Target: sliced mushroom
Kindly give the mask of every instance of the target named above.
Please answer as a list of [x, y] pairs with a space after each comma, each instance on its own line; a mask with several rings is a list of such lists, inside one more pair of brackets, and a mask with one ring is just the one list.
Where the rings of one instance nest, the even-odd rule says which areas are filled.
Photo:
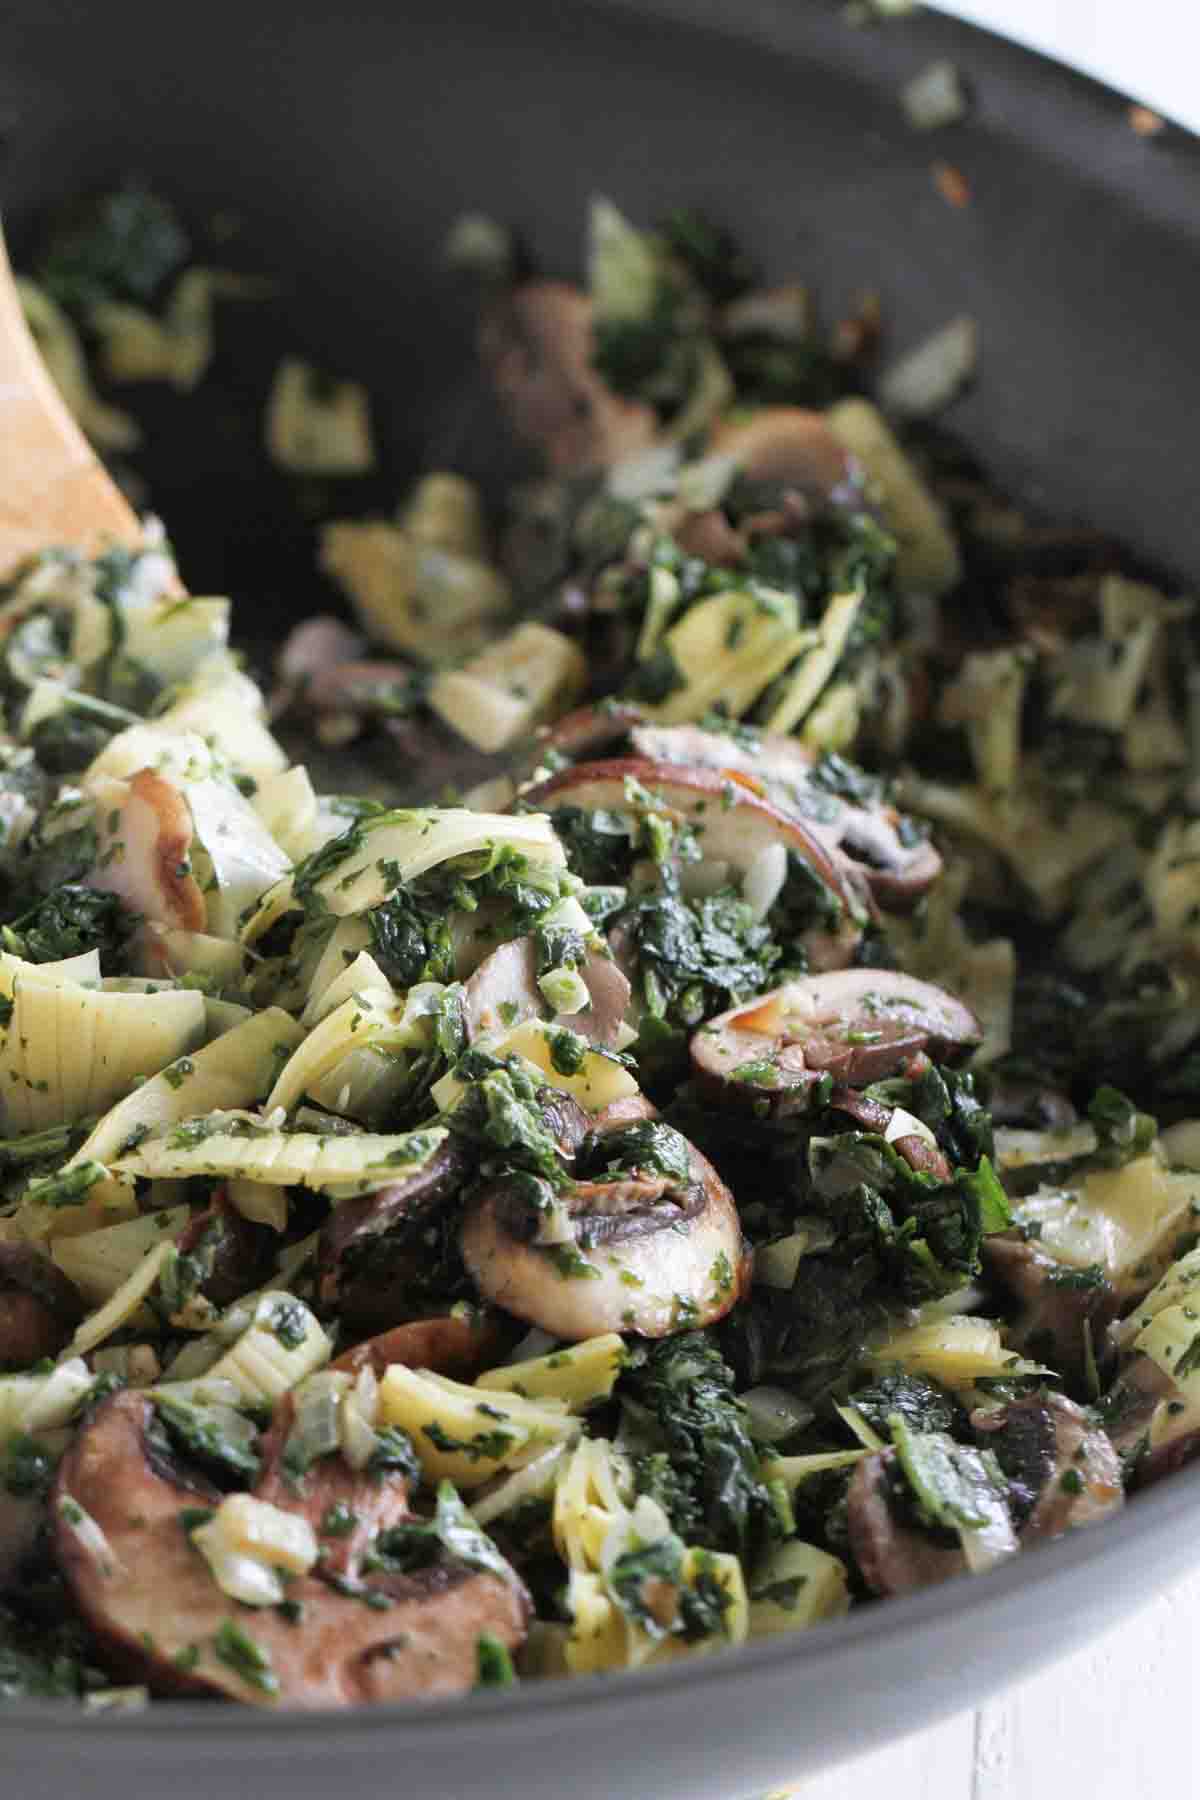
[[919, 835], [888, 800], [867, 797], [871, 785], [864, 780], [864, 798], [833, 791], [814, 774], [821, 764], [820, 753], [790, 737], [771, 735], [736, 736], [687, 725], [670, 727], [635, 722], [628, 732], [634, 752], [649, 759], [742, 773], [775, 805], [800, 819], [834, 859], [847, 861], [878, 904], [894, 911], [910, 910], [941, 874], [942, 858], [929, 839]]
[[[501, 945], [486, 958], [466, 983], [465, 1013], [469, 1039], [506, 1029], [531, 1018], [550, 1018], [550, 1011], [537, 984], [537, 960], [533, 938], [525, 937]], [[556, 1022], [592, 1042], [607, 1047], [615, 1047], [630, 1000], [630, 983], [612, 958], [599, 950], [590, 950], [580, 972], [590, 997], [590, 1005], [576, 1013], [557, 1015]]]
[[269, 1228], [257, 1226], [237, 1212], [221, 1189], [216, 1191], [208, 1207], [193, 1215], [178, 1238], [176, 1247], [181, 1256], [196, 1257], [200, 1272], [199, 1291], [217, 1307], [224, 1307], [267, 1279], [274, 1265], [275, 1237]]
[[700, 845], [703, 864], [723, 866], [733, 877], [744, 878], [764, 854], [782, 850], [800, 859], [828, 898], [830, 908], [837, 916], [837, 925], [814, 926], [803, 936], [811, 967], [840, 968], [851, 960], [869, 912], [869, 902], [848, 864], [836, 861], [803, 820], [782, 810], [736, 772], [732, 778], [718, 770], [629, 756], [569, 767], [525, 790], [522, 803], [551, 813], [568, 806], [591, 812], [599, 810], [632, 817], [637, 810], [627, 796], [627, 784], [634, 782], [653, 795], [656, 806], [671, 821], [692, 826]]
[[532, 281], [514, 290], [493, 308], [481, 323], [479, 353], [516, 435], [540, 449], [553, 472], [575, 474], [612, 465], [652, 446], [657, 434], [657, 418], [651, 406], [613, 394], [593, 368], [593, 318], [590, 298], [577, 288], [561, 282]]
[[851, 482], [854, 472], [850, 457], [835, 437], [822, 413], [797, 407], [776, 406], [757, 409], [748, 419], [719, 421], [711, 436], [710, 449], [736, 459], [743, 474], [751, 480], [795, 490], [813, 503], [825, 504]]
[[406, 1291], [422, 1264], [428, 1261], [428, 1250], [417, 1229], [406, 1254], [379, 1259], [376, 1267], [365, 1252], [373, 1241], [403, 1225], [418, 1225], [459, 1190], [471, 1170], [472, 1159], [463, 1141], [448, 1136], [407, 1179], [390, 1183], [374, 1192], [339, 1202], [322, 1229], [318, 1253], [319, 1293], [322, 1303], [335, 1311], [353, 1330], [382, 1331], [404, 1316]]
[[543, 1123], [554, 1139], [559, 1154], [567, 1163], [574, 1158], [588, 1135], [594, 1128], [594, 1118], [570, 1095], [556, 1087], [546, 1086], [537, 1090], [536, 1099]]
[[674, 532], [675, 541], [687, 555], [701, 558], [711, 565], [734, 567], [741, 563], [749, 550], [746, 534], [734, 528], [719, 506], [704, 511], [687, 513]]
[[181, 1512], [220, 1497], [170, 1456], [155, 1437], [153, 1403], [128, 1391], [106, 1401], [81, 1431], [61, 1463], [52, 1504], [56, 1554], [80, 1611], [117, 1667], [159, 1692], [220, 1694], [250, 1703], [331, 1707], [468, 1690], [476, 1682], [478, 1637], [488, 1631], [511, 1649], [523, 1640], [530, 1604], [519, 1580], [468, 1565], [448, 1555], [415, 1574], [364, 1573], [362, 1559], [379, 1531], [411, 1520], [406, 1480], [397, 1472], [352, 1476], [336, 1459], [309, 1472], [299, 1487], [279, 1478], [277, 1456], [284, 1440], [286, 1411], [266, 1444], [269, 1459], [256, 1491], [275, 1505], [320, 1526], [331, 1498], [341, 1502], [356, 1521], [351, 1539], [324, 1541], [336, 1553], [288, 1585], [289, 1618], [275, 1608], [245, 1609], [227, 1598], [192, 1544]]
[[1087, 1362], [1087, 1336], [1090, 1332], [1093, 1355], [1103, 1359], [1107, 1328], [1120, 1310], [1121, 1299], [1111, 1283], [1092, 1271], [1081, 1271], [1062, 1265], [1017, 1234], [1004, 1233], [986, 1238], [982, 1246], [985, 1269], [1020, 1305], [1008, 1331], [1008, 1342], [1015, 1352], [1045, 1361], [1077, 1388], [1084, 1382]]
[[75, 1286], [51, 1260], [30, 1245], [0, 1240], [0, 1369], [23, 1370], [45, 1358], [58, 1355], [86, 1310]]
[[826, 1075], [847, 1086], [862, 1086], [904, 1070], [914, 1057], [924, 1054], [949, 1063], [961, 1062], [980, 1041], [981, 1031], [973, 1015], [959, 1000], [931, 984], [888, 969], [839, 970], [789, 983], [710, 1021], [693, 1035], [690, 1050], [694, 1075], [704, 1088], [728, 1103], [778, 1115], [807, 1108], [814, 1085]]
[[379, 1377], [393, 1364], [429, 1370], [455, 1378], [470, 1377], [499, 1355], [505, 1338], [496, 1320], [488, 1314], [474, 1312], [464, 1317], [450, 1314], [410, 1321], [370, 1338], [341, 1354], [331, 1366], [355, 1374], [367, 1366]]
[[895, 1450], [889, 1449], [864, 1458], [857, 1466], [847, 1491], [847, 1524], [850, 1547], [864, 1581], [877, 1596], [896, 1595], [939, 1583], [967, 1570], [967, 1562], [960, 1546], [939, 1543], [931, 1534], [905, 1522], [898, 1508], [896, 1487], [903, 1485]]
[[129, 910], [147, 922], [192, 931], [203, 931], [207, 920], [204, 896], [191, 870], [190, 853], [194, 834], [191, 814], [183, 795], [172, 783], [148, 767], [135, 773], [128, 783], [106, 783], [97, 810], [97, 859], [86, 880], [91, 887], [116, 894]]
[[290, 631], [275, 663], [281, 681], [293, 687], [308, 678], [319, 677], [324, 671], [360, 657], [365, 649], [365, 640], [340, 620], [330, 615], [315, 615], [304, 620]]
[[1081, 1407], [1059, 1393], [1046, 1391], [996, 1409], [978, 1409], [970, 1420], [985, 1447], [994, 1452], [1010, 1486], [1010, 1502], [1021, 1543], [1058, 1536], [1069, 1530], [1092, 1523], [1119, 1509], [1125, 1503], [1120, 1461], [1111, 1441]]
[[578, 1341], [610, 1331], [632, 1331], [651, 1338], [714, 1322], [728, 1312], [748, 1286], [750, 1274], [734, 1200], [716, 1172], [694, 1146], [687, 1145], [689, 1180], [681, 1184], [656, 1170], [633, 1167], [620, 1175], [578, 1180], [556, 1200], [548, 1219], [530, 1200], [527, 1189], [501, 1180], [483, 1186], [466, 1211], [460, 1241], [463, 1258], [480, 1292], [487, 1300], [563, 1339]]

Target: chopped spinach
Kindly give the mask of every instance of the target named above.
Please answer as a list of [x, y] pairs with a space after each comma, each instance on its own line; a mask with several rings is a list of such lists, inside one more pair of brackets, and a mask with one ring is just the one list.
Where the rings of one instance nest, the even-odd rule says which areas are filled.
[[658, 1461], [638, 1463], [638, 1478], [665, 1503], [674, 1528], [688, 1543], [743, 1555], [753, 1553], [775, 1534], [777, 1514], [758, 1471], [759, 1461], [742, 1407], [735, 1397], [733, 1373], [706, 1332], [687, 1332], [652, 1345], [642, 1365], [623, 1374], [619, 1391], [636, 1403], [639, 1418], [670, 1461], [671, 1480]]

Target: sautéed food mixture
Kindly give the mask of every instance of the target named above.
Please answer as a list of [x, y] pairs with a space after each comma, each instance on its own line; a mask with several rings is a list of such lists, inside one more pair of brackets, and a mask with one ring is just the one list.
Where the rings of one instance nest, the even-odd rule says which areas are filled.
[[[801, 284], [766, 287], [726, 233], [688, 212], [643, 232], [602, 200], [591, 213], [586, 286], [540, 278], [493, 221], [462, 220], [452, 254], [476, 285], [480, 368], [529, 476], [500, 503], [452, 468], [434, 468], [390, 515], [325, 518], [320, 564], [342, 607], [303, 620], [258, 683], [229, 646], [230, 603], [183, 592], [162, 530], [91, 560], [50, 547], [0, 590], [0, 1691], [135, 1706], [152, 1696], [212, 1695], [260, 1706], [345, 1706], [657, 1664], [823, 1623], [855, 1607], [996, 1565], [1112, 1514], [1200, 1444], [1200, 726], [1187, 605], [1097, 532], [1029, 516], [932, 421], [974, 371], [975, 329], [963, 318], [879, 374], [880, 305], [868, 295], [828, 334]], [[137, 430], [110, 392], [126, 380], [200, 384], [236, 278], [185, 265], [168, 216], [130, 194], [24, 288], [31, 321], [93, 439], [120, 453]], [[365, 393], [286, 358], [273, 381], [264, 431], [277, 465], [313, 477], [362, 472], [374, 455]], [[364, 746], [383, 778], [358, 782]]]

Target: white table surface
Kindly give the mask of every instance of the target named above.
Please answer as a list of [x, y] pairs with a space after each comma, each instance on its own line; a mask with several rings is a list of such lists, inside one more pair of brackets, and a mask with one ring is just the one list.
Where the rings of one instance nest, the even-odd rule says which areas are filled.
[[1200, 1683], [1200, 1573], [1152, 1595], [1142, 1612], [1072, 1656], [978, 1708], [784, 1791], [801, 1800], [1139, 1800], [1161, 1782], [1181, 1800], [1200, 1794], [1200, 1760], [1189, 1733]]
[[[1088, 1647], [978, 1708], [792, 1789], [798, 1800], [1138, 1800], [1157, 1783], [1168, 1783], [1180, 1800], [1200, 1795], [1200, 1754], [1192, 1743], [1190, 1728], [1200, 1684], [1200, 1558], [1198, 1572], [1148, 1597], [1144, 1611]], [[1200, 5], [1197, 0], [956, 0], [942, 8], [1072, 62], [1167, 116], [1200, 132]]]

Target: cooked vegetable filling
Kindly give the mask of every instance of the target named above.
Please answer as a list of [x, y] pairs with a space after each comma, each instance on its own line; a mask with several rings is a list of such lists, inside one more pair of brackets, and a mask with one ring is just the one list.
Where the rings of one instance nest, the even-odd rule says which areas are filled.
[[[588, 289], [522, 276], [501, 228], [477, 219], [453, 241], [481, 281], [479, 355], [515, 439], [541, 456], [546, 479], [513, 495], [499, 549], [480, 492], [457, 472], [428, 474], [392, 521], [323, 518], [321, 559], [358, 621], [306, 619], [280, 651], [271, 701], [229, 648], [230, 604], [184, 596], [163, 534], [91, 561], [50, 547], [0, 589], [0, 1693], [107, 1700], [205, 1693], [264, 1707], [339, 1706], [654, 1664], [817, 1625], [857, 1605], [993, 1565], [1106, 1515], [1200, 1446], [1200, 985], [1200, 862], [1189, 614], [1103, 540], [1023, 517], [917, 416], [952, 397], [978, 354], [972, 321], [955, 321], [867, 397], [868, 313], [822, 340], [805, 289], [766, 288], [728, 234], [683, 211], [647, 233], [599, 201], [591, 218]], [[127, 449], [136, 426], [106, 395], [127, 380], [204, 381], [223, 292], [253, 301], [253, 285], [195, 267], [170, 207], [130, 192], [51, 248], [26, 303], [94, 438]], [[264, 438], [281, 471], [361, 473], [374, 459], [366, 391], [288, 356], [272, 385]], [[328, 752], [345, 752], [349, 790], [375, 745], [370, 794], [336, 791]]]

